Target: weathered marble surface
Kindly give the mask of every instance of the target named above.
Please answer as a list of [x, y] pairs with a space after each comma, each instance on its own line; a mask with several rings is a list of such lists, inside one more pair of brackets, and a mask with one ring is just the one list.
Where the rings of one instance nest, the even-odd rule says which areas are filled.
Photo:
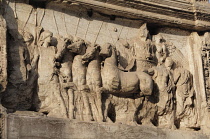
[[[43, 1], [28, 1], [21, 0], [17, 1], [1, 1], [0, 40], [0, 83], [1, 103], [5, 108], [1, 107], [1, 134], [11, 136], [39, 136], [35, 134], [41, 131], [40, 136], [52, 136], [47, 133], [51, 124], [56, 123], [52, 128], [58, 127], [60, 131], [55, 131], [55, 136], [62, 138], [69, 138], [70, 133], [76, 136], [80, 133], [80, 128], [86, 128], [85, 124], [91, 129], [84, 131], [85, 138], [94, 138], [102, 135], [111, 139], [116, 134], [118, 138], [124, 137], [169, 138], [184, 136], [188, 138], [208, 137], [197, 133], [209, 134], [210, 124], [209, 108], [210, 100], [209, 96], [210, 62], [210, 45], [209, 41], [210, 37], [208, 30], [210, 16], [209, 5], [198, 2], [174, 0], [150, 1], [143, 0], [129, 1], [113, 0], [109, 1], [97, 0], [83, 0], [53, 1], [49, 2]], [[22, 118], [30, 123], [24, 123], [27, 127], [34, 122], [39, 121], [34, 131], [30, 130], [24, 125], [19, 130], [15, 127]], [[39, 112], [44, 117], [31, 117], [31, 111]], [[17, 111], [28, 111], [19, 115], [11, 114]], [[125, 133], [112, 132], [112, 128], [117, 131], [122, 129]], [[168, 132], [164, 129], [181, 130]], [[192, 135], [184, 130], [193, 130]], [[96, 128], [98, 133], [91, 134]], [[68, 124], [69, 119], [75, 124]], [[4, 119], [8, 112], [8, 120]], [[59, 118], [54, 121], [52, 117]], [[136, 130], [142, 130], [141, 134]], [[41, 128], [41, 124], [46, 125]], [[129, 134], [127, 129], [131, 130]], [[146, 129], [151, 131], [147, 133]], [[90, 122], [84, 123], [80, 121]]]
[[36, 116], [28, 113], [24, 115], [20, 113], [18, 114], [12, 114], [8, 115], [7, 120], [7, 139], [15, 139], [19, 138], [24, 139], [43, 139], [47, 138], [56, 139], [94, 139], [98, 138], [103, 139], [142, 139], [140, 138], [149, 139], [175, 139], [179, 138], [190, 139], [209, 139], [209, 136], [203, 135], [199, 132], [181, 131], [176, 131], [158, 128], [147, 126], [131, 126], [120, 124], [97, 123], [95, 122], [81, 122], [74, 120], [60, 119], [52, 118], [48, 118], [40, 116]]

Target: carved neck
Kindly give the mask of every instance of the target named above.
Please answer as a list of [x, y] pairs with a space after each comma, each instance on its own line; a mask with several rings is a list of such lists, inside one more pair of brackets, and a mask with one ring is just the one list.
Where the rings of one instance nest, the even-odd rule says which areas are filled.
[[106, 58], [106, 59], [110, 64], [117, 65], [117, 57], [116, 52], [114, 48], [112, 48], [111, 55], [110, 57]]
[[94, 60], [95, 59], [96, 60], [100, 58], [100, 54], [99, 56], [100, 51], [98, 49], [95, 54]]

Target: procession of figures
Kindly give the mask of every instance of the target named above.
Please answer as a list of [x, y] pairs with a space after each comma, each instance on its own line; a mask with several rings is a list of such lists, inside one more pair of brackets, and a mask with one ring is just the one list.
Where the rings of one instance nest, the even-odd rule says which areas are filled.
[[[27, 74], [25, 76], [16, 74], [15, 77], [20, 76], [25, 81], [17, 88], [14, 84], [12, 79], [13, 75], [9, 75], [11, 80], [9, 82], [8, 89], [17, 89], [24, 93], [19, 93], [17, 97], [21, 98], [18, 103], [9, 103], [10, 96], [4, 96], [3, 104], [6, 104], [8, 110], [21, 109], [31, 110], [43, 113], [50, 117], [77, 119], [83, 121], [89, 121], [106, 122], [136, 125], [141, 124], [175, 129], [180, 128], [196, 128], [198, 116], [196, 111], [195, 92], [193, 86], [193, 76], [185, 67], [171, 56], [171, 51], [176, 51], [176, 47], [162, 36], [158, 35], [153, 36], [149, 34], [145, 23], [140, 27], [138, 36], [129, 40], [120, 40], [114, 45], [108, 42], [102, 45], [92, 43], [75, 36], [53, 36], [52, 32], [45, 30], [40, 27], [36, 27], [36, 34], [25, 31], [19, 31], [21, 37], [13, 38], [14, 34], [10, 36], [9, 46], [15, 45], [19, 45], [18, 50], [13, 47], [7, 51], [18, 51], [20, 61], [18, 65], [15, 60], [9, 62], [9, 66], [17, 66], [21, 70], [25, 70]], [[15, 55], [10, 55], [10, 57], [18, 57]]]

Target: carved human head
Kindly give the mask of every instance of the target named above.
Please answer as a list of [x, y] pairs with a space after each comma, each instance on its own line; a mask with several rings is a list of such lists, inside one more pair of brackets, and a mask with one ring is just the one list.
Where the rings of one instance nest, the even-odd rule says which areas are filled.
[[165, 41], [164, 37], [160, 34], [159, 34], [155, 36], [155, 43], [157, 44], [165, 42]]
[[165, 67], [169, 69], [171, 69], [174, 63], [174, 62], [171, 57], [167, 57], [165, 60]]
[[53, 33], [47, 30], [46, 30], [43, 32], [42, 33], [39, 39], [39, 45], [44, 47], [48, 47], [51, 41], [53, 34]]
[[25, 31], [24, 30], [23, 35], [24, 42], [29, 43], [31, 43], [34, 39], [33, 35], [30, 33]]
[[139, 38], [145, 41], [146, 41], [147, 38], [149, 34], [149, 32], [147, 28], [147, 24], [145, 23], [140, 27], [139, 32]]

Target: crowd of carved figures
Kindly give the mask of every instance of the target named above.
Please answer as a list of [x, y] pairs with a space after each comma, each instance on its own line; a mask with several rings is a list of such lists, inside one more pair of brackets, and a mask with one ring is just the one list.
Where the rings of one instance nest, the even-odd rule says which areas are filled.
[[21, 59], [20, 63], [27, 72], [26, 79], [27, 83], [18, 89], [24, 90], [25, 100], [28, 97], [32, 98], [28, 107], [29, 110], [33, 106], [33, 110], [44, 113], [48, 116], [81, 120], [86, 121], [109, 122], [135, 125], [139, 124], [173, 128], [193, 128], [197, 126], [197, 119], [195, 97], [195, 93], [193, 87], [193, 77], [191, 73], [180, 64], [174, 61], [170, 56], [169, 48], [172, 45], [160, 35], [150, 36], [145, 23], [140, 27], [138, 36], [129, 40], [125, 40], [119, 39], [116, 45], [106, 43], [102, 45], [94, 44], [80, 38], [73, 36], [53, 36], [52, 32], [43, 29], [39, 27], [36, 28], [36, 33], [30, 33], [25, 31], [21, 33], [23, 41], [18, 40], [21, 45]]

